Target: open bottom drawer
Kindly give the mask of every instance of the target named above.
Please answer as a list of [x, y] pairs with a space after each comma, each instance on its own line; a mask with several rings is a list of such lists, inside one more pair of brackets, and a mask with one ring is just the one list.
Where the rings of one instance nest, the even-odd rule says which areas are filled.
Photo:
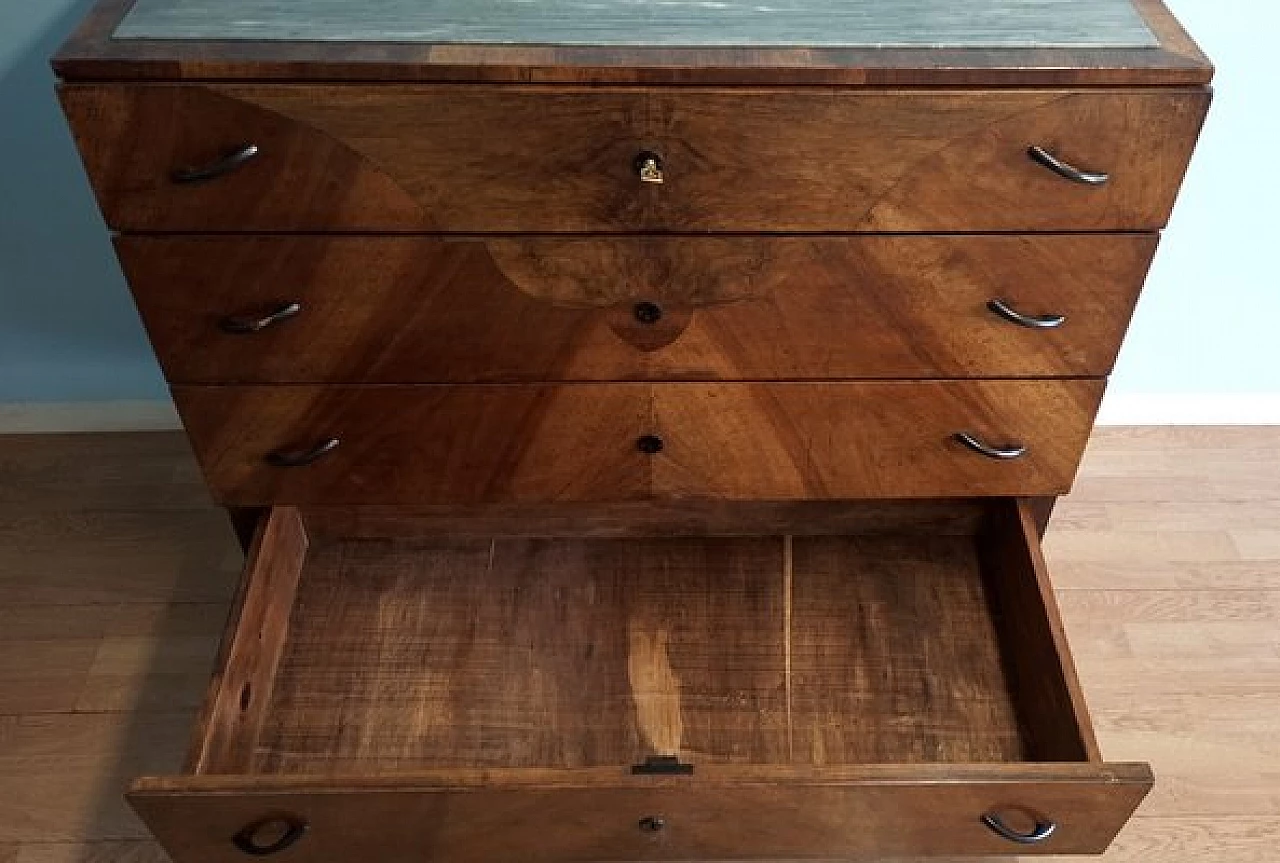
[[360, 539], [325, 536], [321, 519], [284, 506], [262, 519], [186, 775], [138, 780], [130, 800], [177, 863], [273, 856], [281, 860], [580, 861], [837, 858], [863, 854], [1101, 853], [1131, 814], [1153, 782], [1147, 765], [1101, 763], [1064, 639], [1028, 507], [1003, 500], [956, 503], [952, 517], [913, 520], [909, 503], [892, 518], [847, 519], [838, 535], [721, 537]]

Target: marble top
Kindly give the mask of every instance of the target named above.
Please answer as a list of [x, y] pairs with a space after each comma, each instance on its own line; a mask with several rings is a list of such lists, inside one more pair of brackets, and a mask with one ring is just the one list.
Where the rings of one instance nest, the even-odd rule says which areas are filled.
[[319, 41], [616, 46], [703, 47], [1129, 48], [1158, 47], [1158, 41], [1130, 0], [138, 0], [113, 34], [118, 39]]

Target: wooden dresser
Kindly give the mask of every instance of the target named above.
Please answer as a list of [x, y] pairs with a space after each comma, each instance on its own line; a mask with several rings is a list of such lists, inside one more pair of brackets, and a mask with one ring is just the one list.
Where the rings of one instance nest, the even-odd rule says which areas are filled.
[[1103, 761], [1071, 662], [1039, 541], [1055, 497], [1069, 491], [1106, 382], [1209, 105], [1212, 67], [1157, 0], [808, 0], [789, 4], [479, 0], [102, 0], [55, 60], [63, 103], [133, 294], [214, 497], [229, 509], [247, 544], [246, 571], [184, 770], [136, 780], [129, 798], [176, 863], [406, 861], [545, 863], [1101, 853], [1153, 783], [1146, 764]]

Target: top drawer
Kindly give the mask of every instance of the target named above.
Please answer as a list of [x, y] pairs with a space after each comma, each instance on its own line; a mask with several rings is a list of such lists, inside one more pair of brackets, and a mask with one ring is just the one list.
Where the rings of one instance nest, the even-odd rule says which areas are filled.
[[788, 231], [1075, 231], [1153, 229], [1166, 222], [1209, 101], [1208, 90], [858, 92], [815, 89], [750, 91], [693, 89], [375, 86], [216, 86], [162, 85], [64, 85], [61, 96], [101, 205], [113, 229], [159, 231], [359, 230], [469, 232]]

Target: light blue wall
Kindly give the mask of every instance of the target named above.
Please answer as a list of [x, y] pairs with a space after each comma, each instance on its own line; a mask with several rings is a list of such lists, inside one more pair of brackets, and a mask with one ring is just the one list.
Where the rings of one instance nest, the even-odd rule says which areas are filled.
[[[1271, 0], [1170, 0], [1170, 5], [1218, 64], [1218, 97], [1112, 384], [1112, 393], [1280, 392], [1280, 282], [1275, 261], [1280, 242], [1272, 222], [1280, 199], [1280, 168], [1276, 168], [1275, 149], [1280, 145], [1280, 63], [1276, 62], [1275, 33], [1280, 31], [1280, 5]], [[89, 4], [87, 0], [0, 0], [0, 402], [160, 398], [164, 390], [57, 106], [46, 59]]]
[[166, 391], [144, 337], [56, 100], [48, 59], [90, 4], [87, 0], [0, 0], [0, 402], [48, 400], [59, 401], [162, 398]]

